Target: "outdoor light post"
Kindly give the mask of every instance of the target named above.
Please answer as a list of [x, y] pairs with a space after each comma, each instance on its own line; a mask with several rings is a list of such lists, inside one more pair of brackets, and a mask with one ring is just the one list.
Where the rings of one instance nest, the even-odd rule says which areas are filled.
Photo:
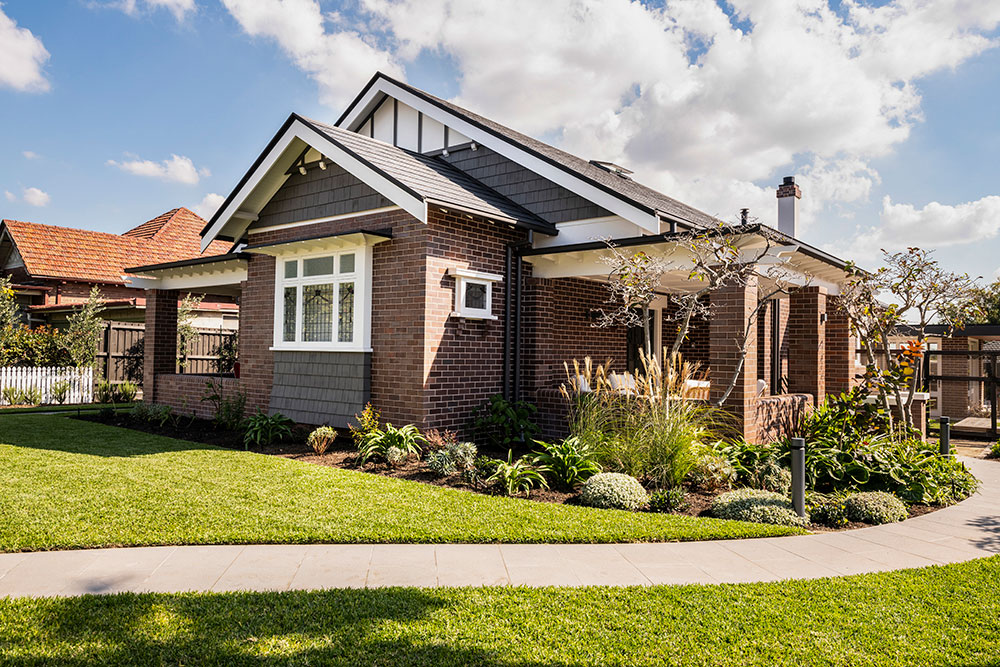
[[806, 517], [805, 506], [805, 440], [802, 438], [791, 438], [792, 499], [793, 507], [798, 516], [802, 517]]
[[941, 455], [946, 456], [950, 455], [950, 418], [942, 415], [939, 419], [939, 450]]

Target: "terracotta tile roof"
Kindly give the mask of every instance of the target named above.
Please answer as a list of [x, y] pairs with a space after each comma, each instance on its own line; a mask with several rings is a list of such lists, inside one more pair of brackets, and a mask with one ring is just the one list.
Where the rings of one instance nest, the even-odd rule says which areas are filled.
[[[3, 219], [0, 223], [9, 233], [25, 265], [25, 269], [31, 276], [91, 282], [122, 284], [125, 267], [189, 259], [200, 256], [200, 231], [206, 222], [187, 208], [178, 208], [163, 214], [121, 235], [35, 223]], [[208, 255], [225, 253], [231, 244], [221, 241], [214, 241], [204, 254]]]
[[[196, 312], [205, 312], [216, 311], [224, 313], [236, 313], [240, 309], [236, 303], [226, 303], [211, 301], [204, 301], [197, 307]], [[68, 302], [59, 304], [41, 304], [28, 306], [29, 311], [38, 312], [71, 311], [81, 306], [80, 302]], [[127, 299], [108, 300], [103, 302], [104, 308], [113, 308], [128, 307], [145, 308], [146, 299], [142, 297]]]

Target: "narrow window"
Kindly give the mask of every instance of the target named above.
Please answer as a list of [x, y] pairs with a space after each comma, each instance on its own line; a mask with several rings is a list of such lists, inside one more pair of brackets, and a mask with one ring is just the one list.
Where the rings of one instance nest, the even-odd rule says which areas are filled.
[[284, 288], [283, 331], [283, 341], [287, 342], [291, 342], [295, 340], [296, 326], [297, 297], [297, 288], [293, 286]]
[[338, 338], [338, 342], [353, 342], [354, 316], [354, 283], [348, 282], [344, 282], [339, 284]]
[[330, 342], [332, 338], [333, 312], [333, 283], [328, 283], [303, 286], [303, 335], [302, 340], [306, 342]]

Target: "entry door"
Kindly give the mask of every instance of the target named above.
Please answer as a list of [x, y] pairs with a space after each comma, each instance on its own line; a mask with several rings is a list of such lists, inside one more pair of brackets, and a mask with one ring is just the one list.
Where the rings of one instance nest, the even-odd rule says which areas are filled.
[[[629, 327], [626, 333], [627, 353], [626, 364], [627, 370], [634, 373], [644, 371], [642, 363], [640, 351], [645, 350], [645, 334], [642, 325]], [[650, 332], [654, 354], [656, 353], [657, 343], [657, 319], [656, 315], [659, 311], [650, 309], [649, 313], [650, 327]], [[641, 322], [641, 311], [637, 313]]]

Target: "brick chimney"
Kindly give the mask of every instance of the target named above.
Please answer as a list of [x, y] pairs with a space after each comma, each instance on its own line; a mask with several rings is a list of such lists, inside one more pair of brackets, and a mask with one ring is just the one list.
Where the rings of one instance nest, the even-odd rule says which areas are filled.
[[783, 178], [783, 182], [777, 189], [776, 195], [778, 200], [778, 228], [782, 233], [795, 238], [797, 233], [798, 205], [802, 195], [800, 189], [795, 183], [794, 176], [787, 176]]

